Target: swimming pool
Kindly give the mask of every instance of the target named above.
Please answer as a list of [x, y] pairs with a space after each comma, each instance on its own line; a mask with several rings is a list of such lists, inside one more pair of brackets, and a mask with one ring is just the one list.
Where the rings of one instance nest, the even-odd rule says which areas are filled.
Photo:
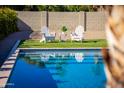
[[5, 86], [8, 88], [104, 88], [106, 83], [106, 79], [104, 71], [104, 67], [103, 60], [100, 49], [53, 49], [38, 49], [40, 50], [33, 49], [27, 50], [29, 49], [25, 50], [20, 50], [20, 52], [18, 56], [14, 67], [8, 80], [8, 85]]

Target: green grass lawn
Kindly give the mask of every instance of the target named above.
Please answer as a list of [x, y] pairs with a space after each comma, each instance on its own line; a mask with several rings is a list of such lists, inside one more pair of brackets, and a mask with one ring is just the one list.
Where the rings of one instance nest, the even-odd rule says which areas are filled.
[[45, 43], [41, 42], [43, 43], [39, 42], [39, 40], [24, 40], [26, 41], [21, 41], [20, 45], [18, 46], [21, 48], [80, 48], [95, 47], [107, 47], [107, 43], [106, 40], [85, 40], [81, 42], [78, 42], [74, 41], [76, 42], [72, 41], [74, 42], [68, 41], [65, 42], [55, 41]]

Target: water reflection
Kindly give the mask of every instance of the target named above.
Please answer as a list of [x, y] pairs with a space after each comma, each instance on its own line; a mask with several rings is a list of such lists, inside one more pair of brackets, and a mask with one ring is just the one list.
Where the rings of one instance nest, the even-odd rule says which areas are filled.
[[94, 75], [98, 75], [99, 76], [102, 72], [102, 68], [101, 64], [95, 64], [92, 68], [92, 70], [94, 74]]
[[36, 60], [32, 60], [30, 56], [22, 56], [22, 55], [18, 57], [21, 59], [26, 61], [23, 61], [29, 64], [34, 65], [35, 65], [41, 68], [44, 68], [45, 66], [44, 62], [40, 62]]
[[41, 55], [40, 54], [41, 61], [46, 62], [48, 61], [50, 56], [48, 55], [43, 55], [45, 56]]
[[[51, 74], [57, 75], [60, 74], [58, 75], [64, 76], [65, 72], [66, 74], [66, 69], [65, 69], [68, 64], [73, 63], [92, 63], [96, 64], [91, 67], [94, 74], [96, 75], [100, 74], [101, 65], [100, 64], [101, 62], [99, 61], [101, 61], [99, 53], [85, 53], [84, 55], [84, 52], [54, 52], [44, 53], [45, 52], [38, 54], [28, 54], [22, 55], [19, 57], [29, 64], [35, 65], [41, 68], [43, 68], [47, 67], [47, 68], [52, 70], [56, 70], [56, 72]], [[89, 61], [86, 59], [90, 59]]]
[[99, 55], [97, 54], [94, 55], [95, 64], [97, 64], [99, 60], [98, 61]]
[[[104, 74], [103, 73], [103, 65], [101, 65], [101, 64], [103, 60], [102, 60], [99, 52], [82, 52], [84, 51], [65, 52], [67, 51], [63, 52], [62, 51], [56, 52], [50, 52], [46, 51], [48, 52], [41, 52], [31, 53], [23, 55], [22, 55], [21, 59], [26, 60], [23, 62], [28, 62], [26, 63], [31, 64], [47, 70], [51, 73], [50, 74], [55, 81], [57, 82], [58, 86], [63, 87], [65, 87], [65, 85], [69, 86], [71, 85], [70, 82], [75, 85], [77, 85], [76, 84], [80, 86], [84, 84], [85, 85], [91, 85], [87, 83], [89, 82], [91, 82], [95, 84], [97, 83], [95, 81], [101, 82], [102, 78]], [[87, 81], [87, 77], [88, 79], [88, 81]], [[100, 77], [101, 79], [101, 80], [99, 79]]]
[[[70, 53], [72, 52], [68, 53], [70, 52], [61, 52], [63, 53], [59, 52], [58, 53], [56, 52], [54, 53], [49, 54], [51, 53], [47, 54], [49, 53], [46, 54], [44, 53], [40, 54], [41, 61], [46, 62], [50, 62], [50, 60], [52, 60], [54, 57], [57, 61], [57, 58], [59, 60], [63, 60], [62, 64], [63, 63], [66, 63], [64, 62], [70, 58], [75, 58], [76, 62], [80, 62], [78, 63], [83, 62], [84, 58], [84, 53], [82, 52]], [[52, 63], [53, 62], [51, 62], [51, 63]], [[60, 63], [60, 62], [59, 61], [59, 63]]]
[[101, 61], [100, 63], [100, 58], [99, 54], [95, 53], [94, 56], [94, 61], [95, 65], [93, 66], [92, 70], [95, 75], [99, 75], [103, 72], [101, 72], [102, 70]]
[[82, 53], [75, 53], [75, 57], [76, 61], [80, 63], [81, 62], [84, 60], [84, 54]]
[[[67, 64], [72, 62], [74, 63], [78, 62], [76, 63], [93, 63], [93, 61], [96, 65], [98, 62], [98, 58], [100, 57], [99, 53], [92, 53], [88, 52], [90, 53], [84, 52], [45, 52], [47, 53], [43, 52], [38, 53], [40, 54], [26, 54], [21, 57], [26, 60], [28, 63], [35, 64], [35, 62], [38, 63], [36, 62], [40, 63], [44, 63], [45, 61], [45, 64], [61, 64], [59, 65], [63, 64]], [[66, 60], [70, 60], [70, 62], [68, 61]]]

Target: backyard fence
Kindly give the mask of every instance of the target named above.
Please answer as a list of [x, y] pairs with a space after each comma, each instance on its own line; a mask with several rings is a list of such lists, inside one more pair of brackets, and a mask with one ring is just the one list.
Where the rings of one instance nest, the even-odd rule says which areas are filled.
[[22, 12], [17, 12], [18, 14], [18, 20], [17, 25], [18, 23], [18, 28], [22, 31], [28, 30], [37, 31], [41, 31], [41, 29], [42, 27], [47, 25], [47, 18], [48, 20], [48, 25], [51, 32], [56, 32], [57, 36], [56, 38], [59, 38], [59, 35], [63, 26], [66, 26], [67, 30], [68, 28], [67, 34], [69, 39], [70, 37], [70, 33], [74, 31], [77, 26], [80, 25], [84, 26], [85, 31], [85, 35], [84, 38], [87, 39], [104, 39], [106, 38], [105, 33], [105, 27], [106, 17], [104, 12], [49, 12], [48, 15], [48, 19], [47, 17], [47, 13], [45, 11], [39, 12], [24, 11]]

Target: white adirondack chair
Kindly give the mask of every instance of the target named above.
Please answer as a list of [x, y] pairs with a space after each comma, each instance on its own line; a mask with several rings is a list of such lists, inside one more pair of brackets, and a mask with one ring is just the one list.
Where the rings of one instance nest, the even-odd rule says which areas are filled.
[[78, 41], [82, 41], [84, 38], [84, 34], [83, 36], [84, 32], [84, 27], [80, 25], [76, 27], [75, 31], [71, 33], [71, 40]]
[[50, 34], [50, 32], [48, 28], [48, 27], [45, 26], [41, 29], [41, 33], [43, 34], [42, 38], [43, 37], [40, 41], [40, 42], [44, 41], [48, 41], [55, 40], [55, 32], [53, 36], [53, 34]]

